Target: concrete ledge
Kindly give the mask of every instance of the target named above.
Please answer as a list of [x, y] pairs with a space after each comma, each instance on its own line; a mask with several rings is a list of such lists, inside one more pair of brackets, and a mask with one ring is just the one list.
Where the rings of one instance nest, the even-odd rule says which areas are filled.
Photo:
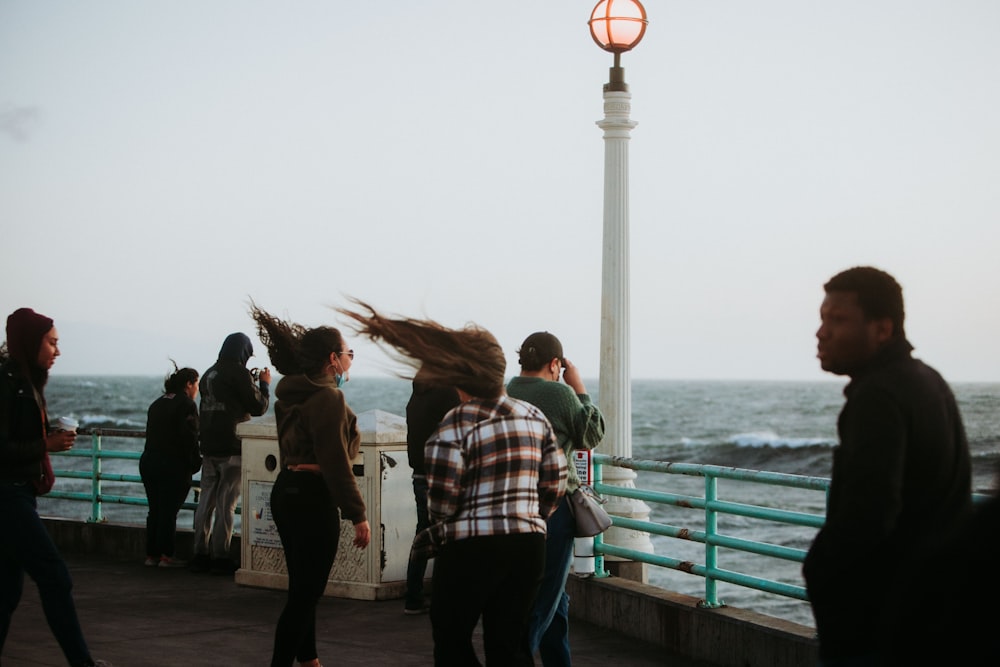
[[[109, 522], [93, 523], [57, 517], [42, 517], [43, 522], [60, 551], [67, 553], [90, 554], [104, 554], [118, 558], [134, 559], [140, 561], [145, 558], [146, 536], [145, 526]], [[189, 529], [177, 529], [175, 546], [177, 558], [187, 560], [192, 556], [193, 532]], [[235, 557], [239, 556], [241, 540], [238, 534], [234, 533], [229, 552]]]
[[570, 607], [571, 616], [629, 637], [659, 645], [671, 652], [723, 667], [803, 667], [818, 664], [818, 648], [813, 629], [796, 623], [732, 607], [713, 609], [698, 608], [699, 599], [622, 578], [582, 578], [571, 575], [567, 584], [567, 592], [572, 600]]

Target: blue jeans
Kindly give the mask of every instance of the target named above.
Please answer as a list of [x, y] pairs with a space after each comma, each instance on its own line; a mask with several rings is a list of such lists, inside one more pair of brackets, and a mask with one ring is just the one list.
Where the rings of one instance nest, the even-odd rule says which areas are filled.
[[545, 667], [571, 666], [569, 639], [569, 596], [564, 590], [572, 562], [575, 533], [575, 521], [570, 511], [568, 497], [564, 495], [557, 508], [547, 520], [546, 550], [544, 576], [529, 619], [529, 644], [533, 654], [537, 651]]
[[70, 665], [87, 665], [93, 663], [81, 629], [72, 594], [72, 581], [68, 570], [37, 513], [37, 504], [32, 485], [25, 484], [0, 483], [0, 512], [4, 518], [3, 539], [0, 543], [0, 654], [5, 642], [13, 614], [21, 598], [25, 572], [36, 582], [46, 620], [61, 649]]
[[[420, 608], [424, 603], [423, 589], [427, 565], [427, 558], [415, 557], [411, 554], [407, 567], [406, 582], [405, 607], [410, 608]], [[430, 525], [427, 502], [428, 486], [426, 476], [415, 474], [412, 477], [412, 484], [417, 516], [416, 535]]]

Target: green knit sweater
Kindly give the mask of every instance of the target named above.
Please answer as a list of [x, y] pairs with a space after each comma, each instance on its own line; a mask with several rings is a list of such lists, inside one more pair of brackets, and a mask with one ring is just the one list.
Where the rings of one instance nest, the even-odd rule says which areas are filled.
[[574, 449], [581, 450], [591, 450], [601, 443], [605, 430], [604, 419], [597, 406], [592, 403], [589, 394], [577, 394], [566, 384], [537, 377], [515, 376], [507, 385], [508, 396], [531, 403], [541, 409], [548, 419], [567, 458], [567, 479], [566, 494], [571, 493], [579, 487], [580, 481], [575, 469], [571, 453]]

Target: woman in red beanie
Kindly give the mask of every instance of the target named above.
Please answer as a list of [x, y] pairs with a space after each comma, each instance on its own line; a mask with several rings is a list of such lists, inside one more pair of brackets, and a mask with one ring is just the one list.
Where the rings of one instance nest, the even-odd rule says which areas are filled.
[[49, 431], [44, 391], [50, 369], [59, 353], [58, 334], [52, 319], [26, 308], [19, 308], [7, 318], [6, 342], [0, 349], [0, 496], [0, 513], [4, 518], [4, 538], [0, 546], [0, 653], [4, 645], [14, 611], [20, 601], [25, 572], [35, 581], [49, 625], [70, 665], [77, 666], [109, 665], [104, 661], [94, 661], [84, 639], [71, 593], [72, 584], [69, 572], [37, 513], [36, 495], [51, 489], [51, 468], [48, 464], [48, 452], [66, 451], [74, 445], [76, 432]]

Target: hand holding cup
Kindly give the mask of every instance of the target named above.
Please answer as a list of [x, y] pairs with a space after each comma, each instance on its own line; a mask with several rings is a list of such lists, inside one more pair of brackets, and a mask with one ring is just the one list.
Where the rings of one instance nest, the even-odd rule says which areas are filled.
[[54, 430], [46, 436], [46, 449], [50, 452], [61, 452], [66, 451], [73, 447], [77, 434], [78, 423], [75, 419], [63, 416], [56, 421]]
[[75, 434], [79, 425], [76, 419], [71, 417], [63, 416], [56, 421], [56, 430], [70, 431]]

